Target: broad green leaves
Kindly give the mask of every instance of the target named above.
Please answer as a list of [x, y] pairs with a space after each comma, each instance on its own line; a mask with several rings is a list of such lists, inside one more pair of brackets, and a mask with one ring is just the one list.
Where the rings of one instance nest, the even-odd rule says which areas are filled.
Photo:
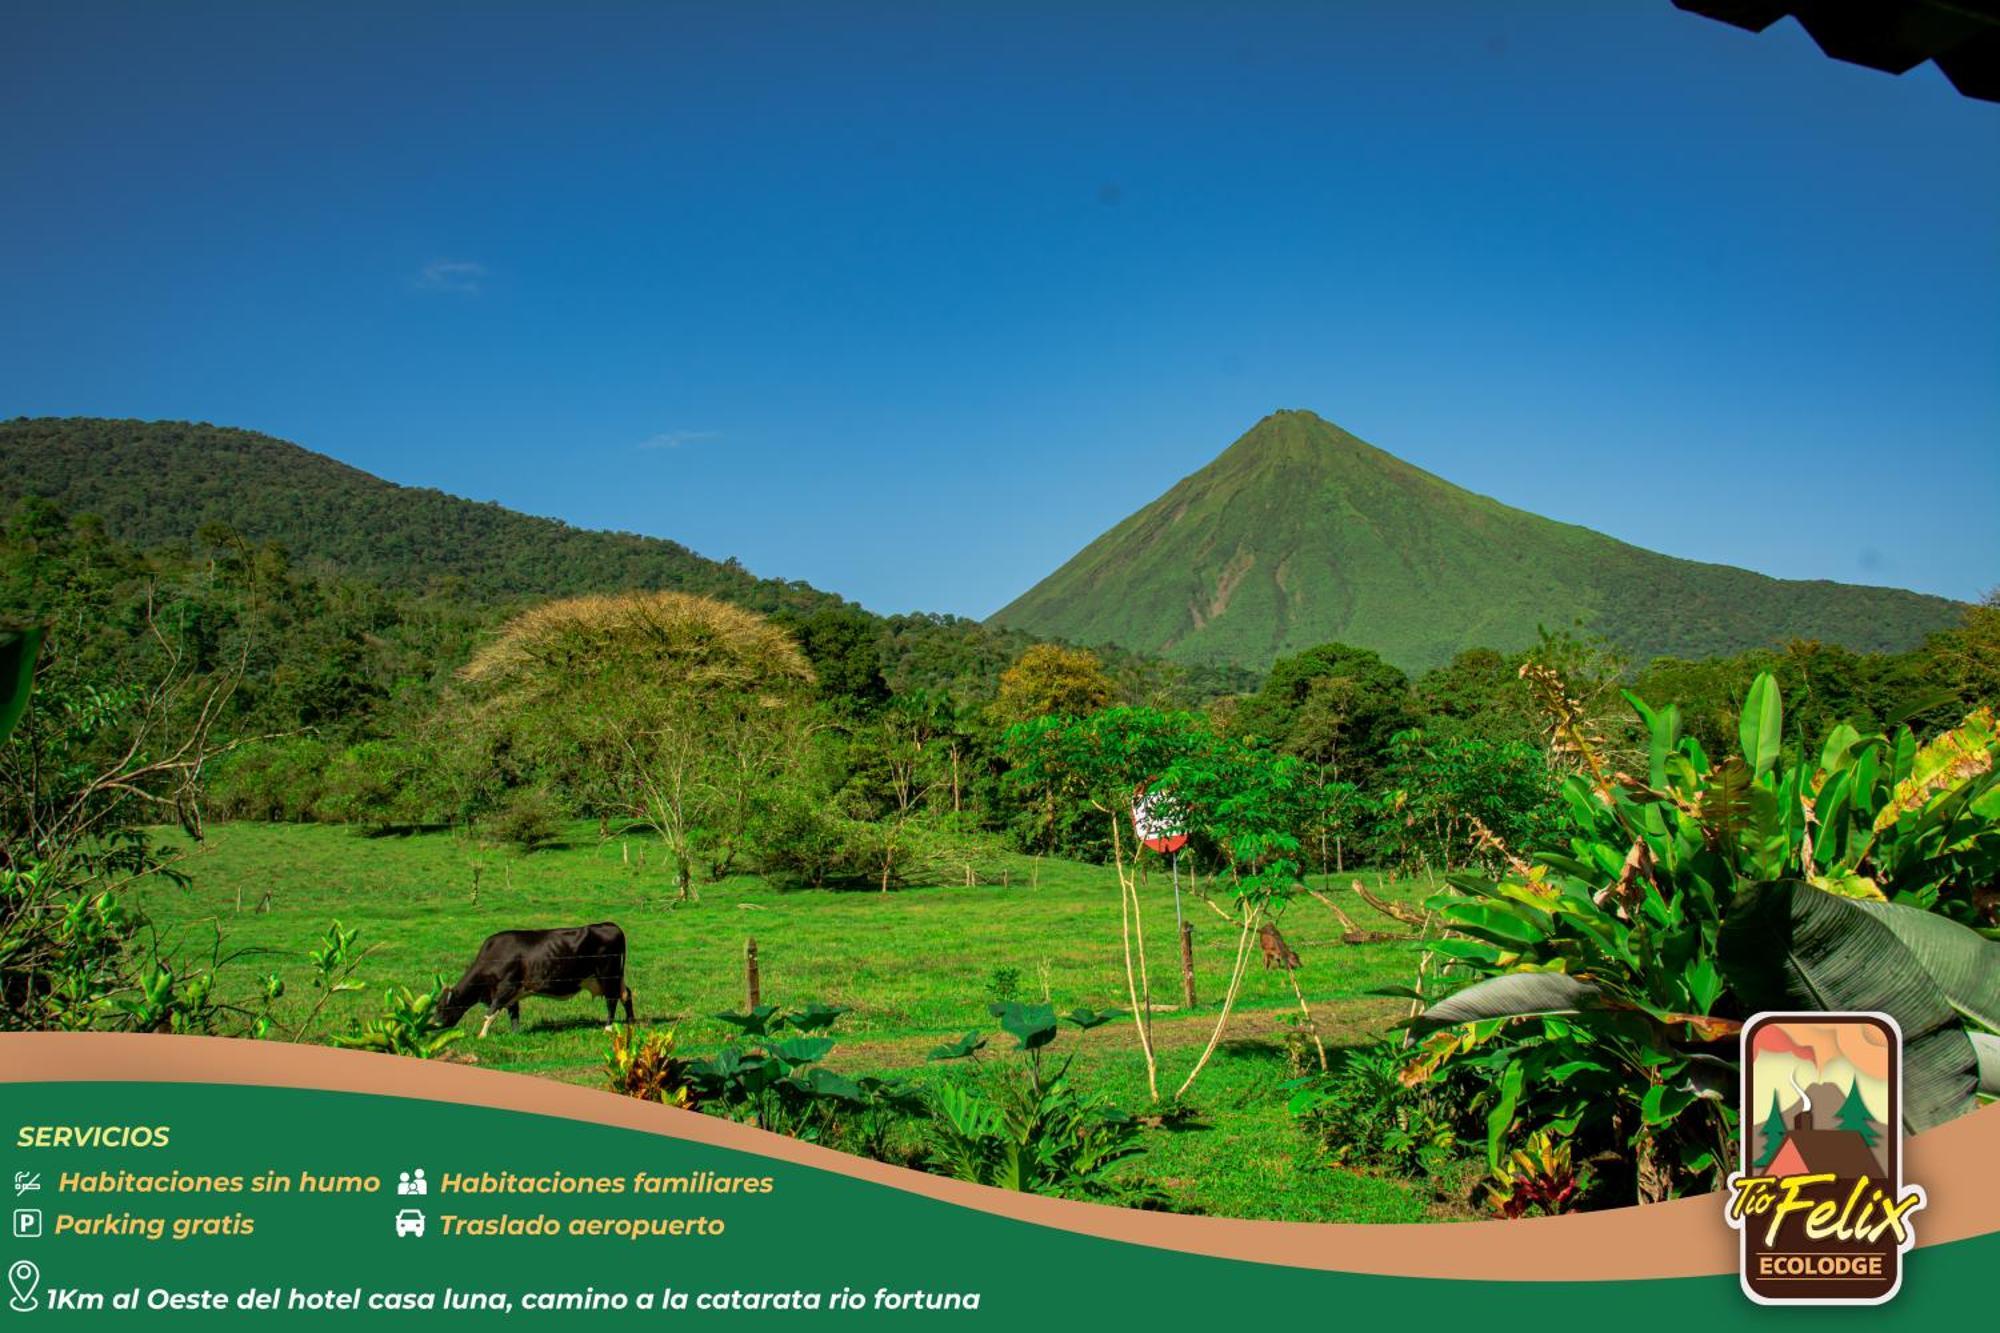
[[1959, 1012], [1990, 1030], [2000, 1031], [2000, 945], [1947, 918], [1899, 904], [1859, 902], [1855, 905], [1890, 929], [1948, 1001]]
[[1450, 1026], [1490, 1020], [1576, 1014], [1603, 1005], [1604, 995], [1598, 987], [1558, 972], [1520, 972], [1490, 977], [1456, 992], [1430, 1006], [1407, 1026], [1416, 1037]]
[[836, 1047], [836, 1038], [823, 1034], [847, 1009], [813, 1002], [792, 1010], [766, 1003], [748, 1011], [714, 1015], [737, 1029], [739, 1035], [709, 1059], [691, 1064], [687, 1078], [700, 1103], [768, 1129], [819, 1142], [848, 1131], [852, 1123], [907, 1115], [915, 1105], [916, 1091], [902, 1082], [870, 1077], [857, 1079], [828, 1069], [821, 1063]]
[[787, 1016], [786, 1024], [794, 1030], [802, 1032], [815, 1032], [827, 1029], [842, 1015], [848, 1012], [848, 1007], [827, 1005], [817, 1002], [812, 1002]]
[[1782, 707], [1779, 689], [1773, 676], [1766, 671], [1756, 678], [1745, 699], [1739, 721], [1739, 737], [1742, 755], [1754, 776], [1761, 777], [1771, 772], [1778, 762], [1782, 751]]
[[1021, 1050], [1034, 1051], [1054, 1040], [1058, 1029], [1057, 1020], [1053, 1007], [1046, 1004], [1023, 1004], [1016, 1001], [989, 1005], [989, 1012], [1000, 1019], [1002, 1028], [1016, 1038]]
[[930, 1051], [926, 1058], [929, 1061], [955, 1060], [969, 1058], [986, 1046], [987, 1040], [974, 1030], [965, 1034], [953, 1042], [941, 1044]]
[[[1647, 732], [1645, 780], [1607, 770], [1566, 783], [1567, 845], [1537, 848], [1533, 863], [1497, 880], [1454, 875], [1455, 894], [1431, 901], [1453, 930], [1433, 947], [1446, 976], [1471, 979], [1431, 1001], [1409, 1028], [1424, 1046], [1406, 1073], [1422, 1080], [1453, 1066], [1479, 1071], [1496, 1132], [1549, 1125], [1649, 1159], [1649, 1175], [1672, 1190], [1717, 1184], [1734, 1118], [1726, 1098], [1732, 1034], [1756, 1010], [1877, 1010], [1896, 1018], [1906, 1035], [1905, 1121], [1918, 1129], [1964, 1112], [1996, 1059], [1988, 1034], [1967, 1029], [2000, 1027], [2000, 947], [1978, 932], [1977, 895], [2000, 878], [2000, 793], [1994, 718], [1984, 709], [1925, 742], [1906, 729], [1880, 736], [1837, 724], [1814, 744], [1786, 737], [1779, 688], [1767, 673], [1748, 689], [1738, 721], [1739, 752], [1715, 762], [1681, 732], [1679, 713], [1627, 696]], [[1638, 1107], [1636, 1127], [1619, 1109]]]
[[0, 745], [6, 742], [24, 714], [31, 694], [34, 671], [44, 634], [40, 627], [22, 629], [0, 629]]
[[[1120, 1011], [1077, 1008], [1058, 1017], [1052, 1005], [1008, 1001], [989, 1004], [989, 1013], [1000, 1020], [1002, 1029], [1016, 1038], [1016, 1051], [1038, 1052], [1056, 1039], [1060, 1022], [1066, 1022], [1081, 1030], [1088, 1030], [1102, 1025], [1119, 1016]], [[926, 1056], [929, 1061], [968, 1059], [987, 1046], [987, 1040], [976, 1031], [966, 1033], [955, 1041], [937, 1046]]]
[[[1719, 938], [1720, 963], [1745, 1010], [1868, 1011], [1889, 1013], [1903, 1030], [1905, 1057], [1903, 1120], [1914, 1133], [1972, 1110], [1978, 1080], [1976, 1056], [1956, 1010], [1922, 960], [1867, 905], [1827, 894], [1795, 880], [1750, 886], [1734, 906]], [[1948, 958], [1949, 948], [1927, 931], [1914, 932], [1933, 959]], [[1972, 937], [1993, 952], [1986, 966], [2000, 968], [2000, 947]]]
[[717, 1020], [730, 1024], [747, 1036], [762, 1036], [784, 1025], [777, 1005], [764, 1004], [745, 1012], [726, 1012], [713, 1015]]
[[1978, 1066], [1980, 1093], [1990, 1097], [2000, 1097], [2000, 1036], [1984, 1032], [1974, 1032], [1969, 1034], [1974, 1046]]

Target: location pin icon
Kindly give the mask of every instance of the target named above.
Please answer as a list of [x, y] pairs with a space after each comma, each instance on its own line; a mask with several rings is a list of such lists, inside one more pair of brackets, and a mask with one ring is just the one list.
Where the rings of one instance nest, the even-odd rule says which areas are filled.
[[15, 1262], [8, 1270], [8, 1280], [14, 1294], [11, 1307], [18, 1313], [33, 1312], [39, 1305], [34, 1294], [39, 1284], [40, 1274], [38, 1267], [32, 1262], [24, 1259]]

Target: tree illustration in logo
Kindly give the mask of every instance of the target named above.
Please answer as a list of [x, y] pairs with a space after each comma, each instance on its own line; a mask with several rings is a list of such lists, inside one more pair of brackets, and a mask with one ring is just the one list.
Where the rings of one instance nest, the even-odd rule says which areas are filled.
[[1761, 1128], [1761, 1138], [1762, 1146], [1753, 1163], [1754, 1169], [1759, 1172], [1765, 1171], [1777, 1155], [1785, 1139], [1788, 1129], [1778, 1098], [1774, 1095], [1771, 1104], [1771, 1109]]
[[1879, 1141], [1880, 1135], [1874, 1124], [1870, 1113], [1862, 1097], [1860, 1081], [1856, 1079], [1838, 1113], [1837, 1117], [1840, 1128], [1860, 1134], [1870, 1148], [1874, 1148]]

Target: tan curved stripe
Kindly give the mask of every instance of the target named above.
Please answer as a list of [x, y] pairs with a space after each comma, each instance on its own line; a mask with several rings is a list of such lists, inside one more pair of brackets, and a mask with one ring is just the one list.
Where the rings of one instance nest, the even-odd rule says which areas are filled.
[[[1165, 1249], [1296, 1267], [1408, 1277], [1504, 1280], [1617, 1280], [1731, 1274], [1737, 1267], [1737, 1240], [1723, 1219], [1718, 1195], [1562, 1218], [1447, 1224], [1326, 1224], [1239, 1220], [1142, 1212], [994, 1190], [842, 1154], [708, 1115], [684, 1112], [532, 1076], [325, 1047], [166, 1035], [26, 1033], [0, 1035], [0, 1082], [87, 1081], [196, 1082], [343, 1091], [499, 1108], [610, 1126], [723, 1147], [838, 1174], [1036, 1225]], [[2000, 1105], [1992, 1105], [1907, 1143], [1905, 1175], [1928, 1190], [1929, 1207], [1915, 1219], [1921, 1245], [1933, 1245], [2000, 1230]]]

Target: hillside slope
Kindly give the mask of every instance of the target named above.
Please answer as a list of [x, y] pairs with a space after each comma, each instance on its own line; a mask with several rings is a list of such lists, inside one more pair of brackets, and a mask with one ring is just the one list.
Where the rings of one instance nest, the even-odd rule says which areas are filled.
[[1534, 642], [1540, 626], [1561, 630], [1579, 622], [1638, 659], [1731, 653], [1803, 637], [1865, 650], [1900, 650], [1956, 620], [1958, 603], [1902, 590], [1772, 578], [1740, 569], [1668, 557], [1475, 495], [1376, 448], [1309, 412], [1285, 411], [1266, 417], [1220, 456], [1111, 529], [990, 620], [1083, 643], [1111, 642], [1189, 663], [1228, 663], [1260, 670], [1282, 655], [1335, 639], [1374, 649], [1409, 671], [1435, 666], [1472, 645], [1514, 650]]
[[673, 541], [624, 533], [592, 531], [431, 490], [400, 486], [290, 443], [252, 432], [203, 424], [79, 418], [23, 418], [0, 422], [0, 513], [23, 495], [42, 495], [69, 513], [95, 513], [117, 539], [145, 548], [190, 541], [205, 522], [224, 522], [253, 542], [277, 541], [297, 560], [318, 563], [395, 588], [419, 590], [454, 581], [473, 599], [492, 602], [638, 587], [667, 588], [711, 595], [764, 611], [841, 605], [842, 599], [800, 583], [757, 578], [734, 563], [710, 560]]

